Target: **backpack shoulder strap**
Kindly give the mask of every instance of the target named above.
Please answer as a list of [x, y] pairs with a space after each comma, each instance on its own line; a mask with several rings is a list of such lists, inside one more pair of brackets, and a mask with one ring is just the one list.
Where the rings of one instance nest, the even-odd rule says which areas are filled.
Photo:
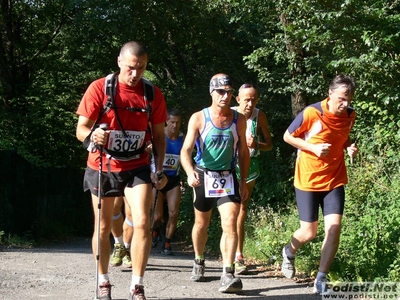
[[90, 143], [90, 139], [93, 132], [99, 125], [99, 123], [103, 115], [109, 111], [113, 104], [113, 99], [115, 95], [116, 91], [117, 80], [115, 79], [119, 76], [118, 75], [119, 72], [115, 72], [110, 74], [106, 76], [105, 81], [104, 88], [104, 92], [108, 97], [106, 102], [100, 112], [98, 116], [96, 121], [93, 126], [90, 133], [85, 139], [83, 143], [83, 147], [86, 149], [89, 147]]
[[99, 122], [102, 115], [108, 112], [112, 106], [113, 104], [113, 100], [115, 96], [116, 92], [117, 81], [118, 75], [119, 72], [115, 72], [108, 75], [107, 75], [105, 79], [104, 92], [108, 97], [106, 103], [105, 103], [101, 112], [99, 116], [98, 122]]
[[154, 100], [154, 86], [152, 82], [145, 78], [142, 78], [144, 92], [144, 96], [145, 100], [151, 101], [150, 102]]

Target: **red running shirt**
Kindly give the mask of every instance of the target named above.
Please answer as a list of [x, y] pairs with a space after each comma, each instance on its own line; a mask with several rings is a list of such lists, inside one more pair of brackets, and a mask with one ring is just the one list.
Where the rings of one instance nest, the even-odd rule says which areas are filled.
[[288, 131], [292, 136], [301, 138], [313, 144], [327, 143], [331, 144], [330, 150], [328, 155], [324, 157], [317, 157], [314, 153], [298, 149], [295, 171], [294, 186], [299, 189], [305, 191], [329, 191], [337, 187], [347, 184], [348, 180], [344, 159], [344, 149], [350, 132], [354, 124], [356, 115], [355, 110], [349, 107], [346, 112], [340, 115], [335, 115], [329, 112], [327, 105], [329, 98], [311, 105], [305, 108], [294, 120], [289, 127]]
[[[148, 115], [144, 112], [132, 112], [125, 109], [126, 107], [145, 108], [144, 94], [142, 81], [133, 87], [118, 82], [116, 90], [115, 103], [118, 113], [122, 126], [125, 131], [146, 131], [148, 126]], [[101, 78], [91, 83], [84, 95], [77, 110], [77, 114], [88, 118], [94, 121], [96, 121], [108, 97], [104, 92], [105, 78]], [[152, 105], [152, 113], [149, 121], [154, 125], [164, 123], [167, 119], [166, 105], [164, 97], [161, 91], [158, 87], [154, 86], [154, 99]], [[138, 158], [126, 161], [113, 159], [110, 160], [110, 171], [115, 172], [130, 170], [148, 164], [148, 154], [144, 151]], [[99, 124], [106, 123], [109, 125], [108, 130], [121, 130], [116, 119], [114, 109], [110, 109], [107, 113], [102, 116]], [[93, 153], [89, 152], [87, 163], [89, 167], [96, 170], [99, 166], [99, 150]], [[105, 163], [109, 161], [104, 153], [103, 167], [103, 171], [107, 172], [107, 167]], [[148, 130], [145, 134], [144, 142], [150, 141], [150, 134]]]

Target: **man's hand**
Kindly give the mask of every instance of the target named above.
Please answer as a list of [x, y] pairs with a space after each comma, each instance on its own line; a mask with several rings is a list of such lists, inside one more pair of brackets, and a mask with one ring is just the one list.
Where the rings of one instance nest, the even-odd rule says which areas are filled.
[[249, 148], [251, 148], [256, 149], [257, 147], [257, 145], [256, 140], [255, 140], [253, 135], [249, 135], [251, 136], [246, 136], [246, 143]]
[[201, 185], [200, 178], [199, 179], [199, 174], [195, 171], [192, 172], [194, 173], [189, 174], [187, 180], [189, 186], [192, 187], [197, 187]]
[[248, 186], [247, 188], [246, 180], [240, 180], [239, 185], [239, 190], [241, 198], [242, 203], [243, 202], [247, 200], [249, 195]]
[[145, 150], [147, 153], [152, 153], [153, 149], [152, 145], [153, 146], [151, 142], [149, 140], [146, 145]]
[[93, 132], [91, 137], [91, 141], [100, 146], [104, 146], [107, 142], [109, 134], [108, 132], [98, 127]]
[[354, 143], [352, 144], [348, 147], [347, 148], [348, 155], [349, 155], [351, 159], [351, 164], [353, 160], [353, 159], [357, 154], [359, 150], [356, 144]]
[[166, 185], [168, 180], [166, 175], [163, 175], [160, 179], [159, 176], [156, 174], [158, 173], [151, 173], [151, 179], [153, 183], [155, 188], [158, 190], [159, 190], [163, 189]]
[[322, 144], [317, 144], [313, 145], [313, 150], [314, 154], [318, 157], [324, 157], [328, 155], [329, 153], [331, 144], [327, 143], [320, 143]]

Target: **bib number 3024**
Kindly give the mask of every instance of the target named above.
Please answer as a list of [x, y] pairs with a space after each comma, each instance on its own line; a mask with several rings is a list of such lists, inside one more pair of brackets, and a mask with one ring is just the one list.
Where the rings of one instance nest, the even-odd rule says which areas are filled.
[[228, 171], [216, 172], [208, 171], [204, 173], [205, 189], [205, 195], [207, 198], [220, 197], [227, 196], [235, 194], [234, 183], [234, 177], [232, 173]]

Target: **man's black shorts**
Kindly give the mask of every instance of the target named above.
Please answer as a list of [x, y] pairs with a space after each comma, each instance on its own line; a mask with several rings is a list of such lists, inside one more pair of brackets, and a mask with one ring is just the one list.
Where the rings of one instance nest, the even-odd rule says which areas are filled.
[[[102, 172], [101, 176], [102, 178], [102, 196], [107, 197], [112, 197], [123, 196], [125, 187], [133, 187], [137, 185], [151, 183], [150, 170], [149, 165], [145, 165], [132, 170], [127, 171], [115, 172]], [[96, 195], [98, 194], [99, 172], [98, 170], [94, 170], [88, 167], [87, 167], [85, 172], [84, 179], [83, 183], [84, 191], [90, 190], [92, 194]]]
[[239, 185], [236, 176], [235, 170], [231, 170], [234, 177], [234, 184], [235, 194], [226, 196], [209, 198], [205, 197], [204, 174], [205, 170], [197, 165], [195, 169], [199, 176], [201, 184], [200, 186], [194, 188], [194, 207], [198, 210], [204, 212], [210, 211], [213, 207], [214, 203], [217, 202], [217, 207], [224, 203], [230, 202], [241, 203], [241, 200], [239, 192]]
[[303, 191], [295, 188], [297, 204], [300, 220], [306, 222], [313, 222], [318, 221], [319, 206], [321, 208], [324, 216], [331, 214], [336, 214], [343, 215], [345, 199], [345, 195], [344, 186], [340, 186], [330, 191]]
[[166, 186], [162, 189], [159, 191], [164, 194], [169, 191], [178, 186], [180, 186], [180, 176], [170, 176], [164, 175], [167, 176], [167, 177], [168, 180]]

